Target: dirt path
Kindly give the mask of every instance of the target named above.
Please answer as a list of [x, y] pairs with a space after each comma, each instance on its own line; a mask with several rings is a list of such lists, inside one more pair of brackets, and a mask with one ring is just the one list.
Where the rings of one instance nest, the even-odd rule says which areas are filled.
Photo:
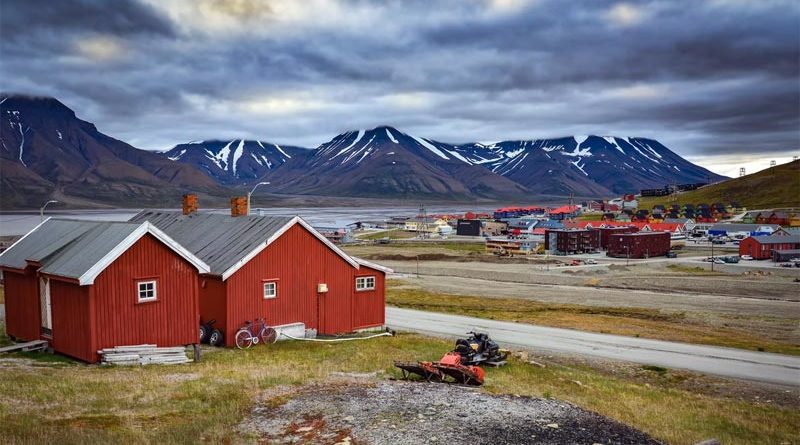
[[[456, 385], [384, 381], [375, 383], [349, 383], [318, 385], [289, 390], [284, 394], [273, 393], [253, 410], [251, 417], [241, 426], [244, 431], [258, 435], [263, 443], [414, 445], [421, 444], [574, 444], [578, 443], [653, 444], [661, 443], [630, 427], [562, 401], [504, 395], [492, 395]], [[286, 397], [292, 398], [275, 408]]]
[[557, 270], [543, 270], [543, 266], [534, 266], [523, 264], [504, 264], [476, 262], [420, 261], [418, 266], [414, 261], [382, 261], [382, 264], [400, 273], [428, 275], [483, 279], [493, 281], [520, 283], [601, 287], [621, 289], [634, 289], [662, 293], [671, 293], [706, 294], [731, 297], [767, 300], [779, 300], [800, 302], [800, 283], [793, 282], [791, 277], [783, 276], [746, 276], [742, 275], [698, 276], [671, 272], [662, 263], [575, 270], [561, 268]]

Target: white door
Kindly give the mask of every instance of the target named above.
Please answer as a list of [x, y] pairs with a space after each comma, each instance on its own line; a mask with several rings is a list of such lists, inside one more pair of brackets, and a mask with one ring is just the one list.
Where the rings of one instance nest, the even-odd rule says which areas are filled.
[[49, 278], [41, 277], [39, 290], [40, 290], [41, 323], [43, 332], [50, 334], [52, 329], [52, 323], [51, 300]]

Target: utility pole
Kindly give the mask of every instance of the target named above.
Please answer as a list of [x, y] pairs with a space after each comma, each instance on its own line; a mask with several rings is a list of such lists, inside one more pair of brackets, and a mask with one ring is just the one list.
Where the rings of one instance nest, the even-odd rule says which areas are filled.
[[48, 200], [40, 209], [40, 222], [43, 222], [44, 220], [44, 211], [48, 204], [54, 203], [58, 203], [60, 201], [54, 200]]
[[714, 269], [714, 264], [715, 259], [714, 254], [714, 245], [713, 240], [710, 236], [709, 238], [709, 242], [711, 243], [711, 270], [713, 273]]
[[260, 185], [268, 185], [271, 183], [269, 182], [261, 182], [257, 184], [256, 184], [251, 191], [247, 193], [247, 211], [248, 217], [251, 213], [251, 196]]

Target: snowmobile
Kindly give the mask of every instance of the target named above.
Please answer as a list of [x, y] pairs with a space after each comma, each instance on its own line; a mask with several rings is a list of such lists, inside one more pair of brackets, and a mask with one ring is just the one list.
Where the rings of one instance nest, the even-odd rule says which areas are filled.
[[455, 349], [446, 353], [439, 361], [407, 362], [395, 361], [394, 365], [402, 370], [403, 378], [407, 379], [412, 375], [417, 375], [430, 382], [448, 382], [479, 386], [484, 383], [484, 370], [477, 365], [484, 364], [492, 366], [503, 366], [506, 362], [508, 351], [500, 349], [496, 342], [490, 339], [488, 335], [483, 333], [469, 332], [470, 337], [456, 340]]

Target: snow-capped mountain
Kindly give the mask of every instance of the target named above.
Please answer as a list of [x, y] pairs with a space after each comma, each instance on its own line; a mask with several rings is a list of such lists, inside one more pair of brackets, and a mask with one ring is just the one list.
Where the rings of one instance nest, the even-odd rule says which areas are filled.
[[449, 145], [407, 134], [391, 127], [381, 126], [372, 129], [346, 132], [321, 145], [303, 162], [292, 162], [275, 172], [276, 189], [286, 192], [351, 196], [460, 199], [493, 198], [517, 196], [528, 193], [526, 188], [510, 180], [471, 163]]
[[31, 207], [37, 208], [50, 199], [57, 199], [63, 203], [85, 206], [99, 202], [132, 206], [162, 203], [172, 201], [179, 202], [180, 195], [189, 191], [209, 193], [225, 196], [225, 192], [215, 181], [191, 167], [172, 162], [155, 153], [139, 149], [102, 133], [91, 123], [77, 118], [75, 112], [54, 98], [4, 94], [0, 94], [0, 208]]
[[309, 150], [301, 148], [288, 146], [284, 147], [269, 142], [239, 139], [227, 141], [216, 140], [196, 141], [177, 145], [163, 153], [170, 160], [194, 166], [207, 174], [222, 184], [233, 185], [248, 183], [267, 175], [273, 170], [290, 161], [295, 157], [304, 157], [309, 154]]
[[642, 188], [661, 187], [668, 184], [719, 181], [722, 177], [687, 161], [653, 139], [589, 135], [539, 140], [517, 141], [504, 141], [491, 144], [462, 144], [453, 149], [472, 164], [481, 165], [496, 173], [513, 180], [537, 192], [549, 194], [562, 194], [571, 192], [585, 196], [608, 195], [635, 191]]

